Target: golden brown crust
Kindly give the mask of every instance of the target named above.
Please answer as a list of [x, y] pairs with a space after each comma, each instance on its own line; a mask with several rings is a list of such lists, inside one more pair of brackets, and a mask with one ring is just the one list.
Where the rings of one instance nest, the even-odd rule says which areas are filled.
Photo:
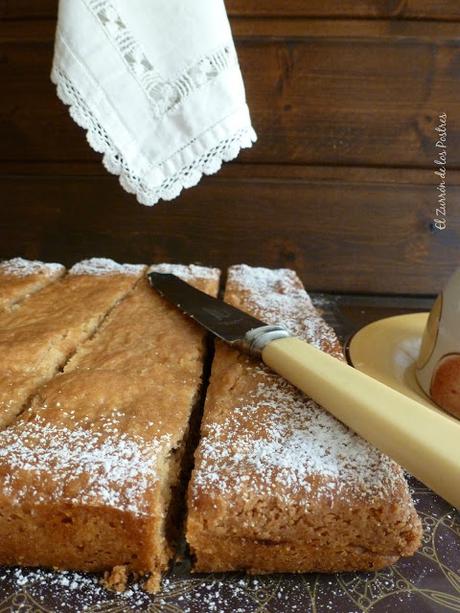
[[[420, 522], [414, 509], [407, 486], [400, 468], [283, 380], [253, 360], [218, 342], [202, 422], [202, 436], [195, 458], [195, 467], [189, 487], [188, 502], [187, 539], [195, 556], [197, 570], [304, 571], [366, 570], [394, 562], [400, 555], [409, 555], [417, 549], [420, 539]], [[225, 297], [227, 301], [270, 323], [286, 322], [292, 332], [340, 358], [340, 346], [333, 332], [318, 315], [293, 271], [272, 271], [241, 266], [230, 269]]]
[[0, 310], [12, 308], [37, 291], [43, 288], [65, 274], [65, 267], [60, 264], [26, 260], [21, 258], [15, 258], [0, 263]]
[[[38, 391], [29, 407], [7, 430], [0, 433], [0, 564], [40, 565], [83, 570], [115, 570], [105, 578], [113, 589], [123, 589], [128, 573], [153, 574], [149, 586], [153, 590], [161, 572], [167, 567], [172, 551], [167, 532], [168, 510], [173, 489], [179, 479], [180, 459], [191, 413], [200, 387], [205, 349], [203, 330], [156, 294], [144, 278], [110, 314], [93, 337], [80, 346], [61, 374], [56, 376]], [[218, 271], [203, 270], [201, 279], [193, 267], [187, 280], [212, 294], [217, 293]]]
[[130, 266], [126, 268], [107, 260], [105, 274], [95, 274], [88, 260], [75, 266], [68, 275], [35, 293], [17, 309], [0, 313], [0, 353], [2, 357], [0, 368], [0, 429], [12, 421], [21, 410], [34, 390], [54, 376], [81, 342], [93, 334], [107, 313], [132, 287], [144, 268]]

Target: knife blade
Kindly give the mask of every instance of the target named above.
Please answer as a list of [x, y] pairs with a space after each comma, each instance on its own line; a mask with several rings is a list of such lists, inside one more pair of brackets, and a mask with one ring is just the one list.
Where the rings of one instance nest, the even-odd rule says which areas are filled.
[[291, 335], [282, 325], [269, 325], [233, 307], [198, 290], [171, 274], [151, 272], [148, 276], [151, 285], [163, 297], [218, 337], [234, 346], [259, 356], [267, 366], [287, 380], [360, 435], [392, 458], [420, 480], [455, 506], [460, 507], [460, 421], [442, 414], [391, 388], [330, 355]]
[[269, 325], [222, 301], [206, 294], [195, 288], [173, 274], [167, 273], [150, 272], [148, 276], [151, 286], [157, 290], [159, 294], [175, 305], [184, 313], [222, 340], [252, 354], [260, 355], [262, 347], [269, 341], [290, 336], [285, 327], [281, 325]]

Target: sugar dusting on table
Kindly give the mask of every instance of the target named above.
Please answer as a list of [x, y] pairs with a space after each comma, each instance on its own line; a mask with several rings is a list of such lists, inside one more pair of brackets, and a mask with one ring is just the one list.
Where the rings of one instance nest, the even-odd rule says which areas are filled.
[[19, 257], [0, 262], [0, 273], [20, 277], [41, 274], [39, 275], [52, 276], [61, 273], [65, 270], [64, 266], [58, 263], [47, 263], [36, 260], [29, 260]]
[[[152, 602], [152, 597], [142, 589], [142, 583], [133, 583], [125, 593], [108, 592], [101, 584], [100, 577], [94, 574], [71, 571], [55, 571], [44, 569], [22, 568], [1, 568], [0, 573], [0, 584], [11, 586], [15, 593], [13, 606], [18, 607], [10, 610], [39, 611], [54, 611], [61, 613], [82, 613], [86, 611], [105, 610], [107, 606], [112, 610], [122, 612], [145, 610]], [[42, 605], [43, 609], [37, 607], [38, 602]]]
[[[341, 592], [339, 586], [333, 580], [323, 587], [315, 584], [315, 576], [306, 577], [301, 585], [290, 575], [254, 577], [234, 574], [198, 576], [183, 578], [174, 576], [174, 572], [163, 579], [161, 590], [156, 596], [142, 590], [142, 582], [131, 582], [126, 591], [121, 593], [110, 592], [103, 588], [97, 575], [71, 571], [54, 571], [42, 569], [5, 568], [0, 570], [0, 584], [14, 590], [18, 610], [37, 610], [37, 603], [41, 603], [46, 611], [64, 613], [83, 613], [87, 611], [107, 611], [121, 613], [137, 613], [141, 611], [175, 611], [183, 613], [227, 613], [247, 613], [254, 610], [262, 610], [263, 603], [269, 601], [276, 611], [284, 611], [286, 606], [294, 613], [304, 613], [309, 610], [310, 598], [305, 583], [314, 587], [316, 598], [321, 599], [325, 611], [335, 611], [332, 598]], [[346, 609], [350, 613], [354, 613], [355, 609]]]

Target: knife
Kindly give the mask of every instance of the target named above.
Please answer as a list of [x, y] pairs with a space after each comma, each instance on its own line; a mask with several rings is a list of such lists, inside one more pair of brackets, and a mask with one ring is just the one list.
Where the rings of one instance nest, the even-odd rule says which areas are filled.
[[159, 294], [217, 337], [238, 349], [260, 358], [267, 366], [290, 382], [345, 424], [394, 460], [454, 506], [460, 507], [460, 422], [425, 406], [292, 335], [283, 325], [269, 325], [224, 302], [196, 289], [172, 274], [153, 272], [148, 274], [150, 284]]

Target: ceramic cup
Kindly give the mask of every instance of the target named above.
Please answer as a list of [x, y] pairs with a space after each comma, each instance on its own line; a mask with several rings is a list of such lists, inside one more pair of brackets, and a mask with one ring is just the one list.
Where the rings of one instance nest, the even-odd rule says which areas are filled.
[[443, 291], [437, 298], [430, 313], [423, 337], [419, 356], [416, 367], [416, 374], [419, 384], [425, 393], [440, 407], [460, 419], [460, 267], [449, 280]]

